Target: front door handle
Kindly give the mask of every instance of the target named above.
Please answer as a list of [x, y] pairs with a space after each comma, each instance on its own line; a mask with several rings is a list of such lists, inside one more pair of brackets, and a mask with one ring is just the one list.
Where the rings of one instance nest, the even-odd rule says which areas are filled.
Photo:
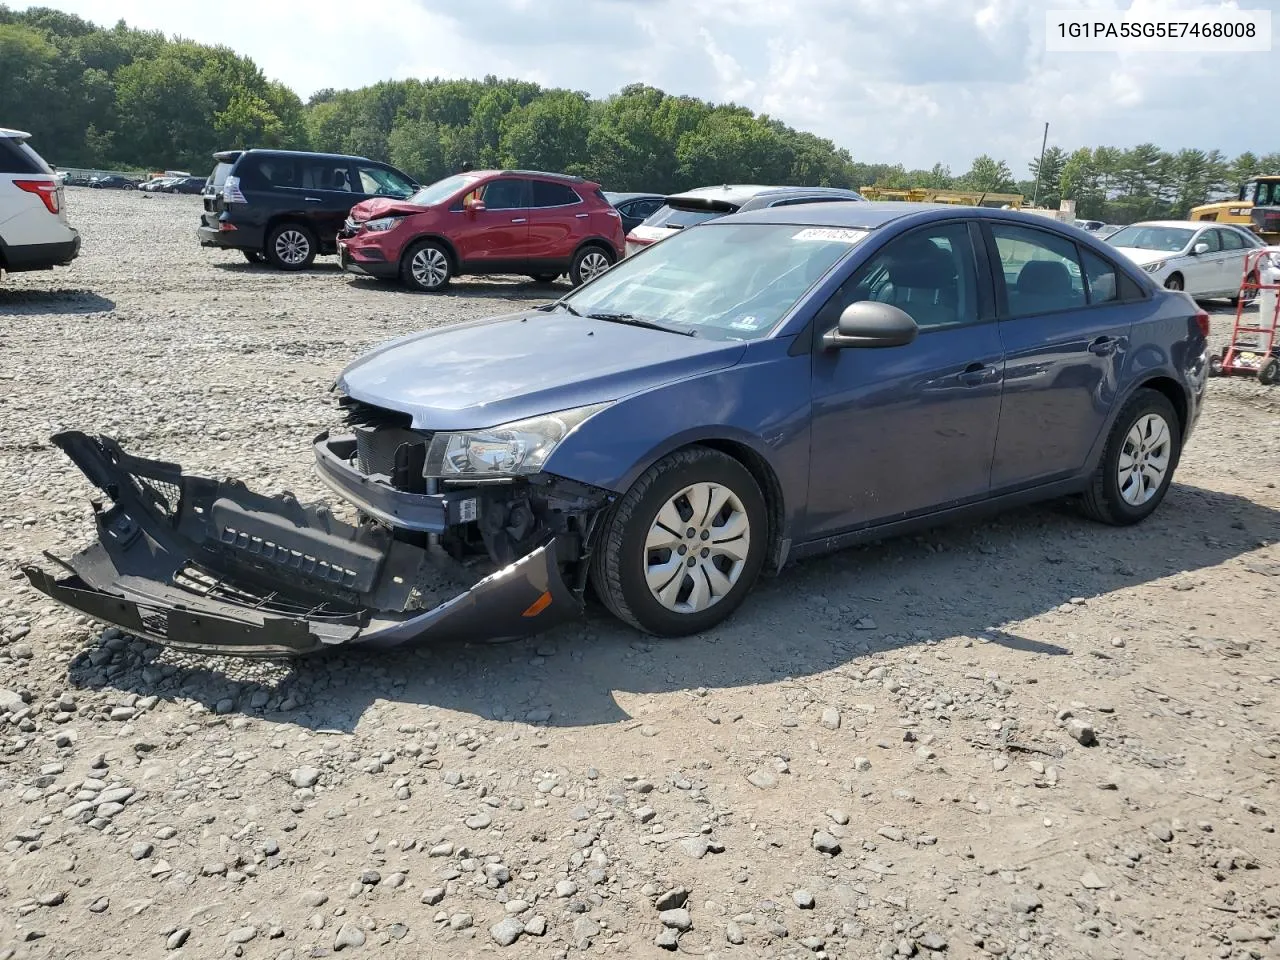
[[580, 213], [576, 214], [576, 218], [583, 219], [588, 218], [589, 214], [585, 213]]
[[975, 386], [980, 385], [992, 379], [998, 372], [994, 366], [978, 363], [972, 363], [963, 372], [958, 375], [958, 379], [967, 386]]
[[318, 202], [316, 203], [322, 202], [322, 198], [312, 197], [306, 197], [303, 199], [307, 202]]
[[527, 218], [513, 218], [511, 222], [514, 223], [523, 223], [527, 222]]
[[1090, 343], [1088, 348], [1090, 352], [1098, 356], [1109, 356], [1115, 353], [1119, 345], [1119, 339], [1107, 336], [1100, 336]]

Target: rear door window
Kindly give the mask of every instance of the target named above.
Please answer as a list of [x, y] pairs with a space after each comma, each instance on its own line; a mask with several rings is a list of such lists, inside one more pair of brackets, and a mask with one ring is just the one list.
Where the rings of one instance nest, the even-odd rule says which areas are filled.
[[1037, 229], [1002, 223], [991, 223], [990, 227], [1005, 281], [1009, 312], [1012, 318], [1083, 307], [1086, 303], [1085, 283], [1075, 244], [1068, 239]]
[[350, 164], [342, 160], [323, 158], [308, 158], [300, 164], [302, 179], [301, 186], [305, 189], [341, 192], [353, 192], [352, 185]]
[[536, 208], [566, 206], [581, 202], [577, 194], [566, 185], [534, 180], [532, 184], [532, 197], [531, 206]]

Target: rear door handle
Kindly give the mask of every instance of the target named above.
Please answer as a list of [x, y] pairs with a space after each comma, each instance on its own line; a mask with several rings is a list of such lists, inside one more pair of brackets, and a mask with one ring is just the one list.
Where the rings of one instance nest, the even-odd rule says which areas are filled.
[[511, 222], [514, 223], [523, 223], [527, 222], [527, 218], [513, 218]]
[[580, 219], [588, 218], [589, 214], [585, 213], [579, 213], [574, 216]]
[[1095, 339], [1088, 347], [1090, 353], [1100, 356], [1109, 356], [1115, 353], [1119, 345], [1119, 339], [1107, 336], [1102, 336]]
[[322, 198], [312, 197], [306, 197], [303, 199], [307, 202], [322, 202]]
[[961, 382], [969, 386], [975, 386], [980, 385], [994, 378], [998, 372], [994, 366], [978, 363], [972, 363], [957, 377]]

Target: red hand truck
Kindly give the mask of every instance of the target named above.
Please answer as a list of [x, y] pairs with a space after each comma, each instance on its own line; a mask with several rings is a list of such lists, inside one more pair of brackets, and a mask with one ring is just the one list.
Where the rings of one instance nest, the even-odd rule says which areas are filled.
[[[1280, 346], [1277, 342], [1277, 326], [1280, 321], [1280, 252], [1265, 248], [1247, 253], [1238, 294], [1234, 323], [1229, 345], [1223, 353], [1210, 358], [1210, 374], [1215, 375], [1254, 375], [1263, 384], [1272, 384], [1280, 381]], [[1258, 313], [1246, 322], [1244, 311], [1246, 302], [1258, 302]]]

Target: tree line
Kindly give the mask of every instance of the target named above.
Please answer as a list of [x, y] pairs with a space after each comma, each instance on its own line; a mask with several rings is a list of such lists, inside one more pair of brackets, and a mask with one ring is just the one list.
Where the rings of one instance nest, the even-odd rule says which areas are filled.
[[123, 169], [181, 168], [203, 173], [215, 150], [252, 146], [318, 150], [361, 155], [389, 162], [427, 183], [461, 168], [522, 167], [580, 174], [613, 189], [670, 192], [711, 183], [748, 182], [857, 187], [868, 185], [1021, 193], [1053, 208], [1063, 196], [1076, 200], [1078, 216], [1121, 222], [1185, 214], [1191, 206], [1234, 191], [1237, 183], [1257, 173], [1280, 173], [1280, 155], [1226, 157], [1218, 150], [1183, 149], [1171, 153], [1154, 146], [1081, 148], [1069, 153], [1056, 145], [1028, 164], [1026, 177], [1016, 177], [1005, 161], [982, 154], [960, 175], [940, 163], [927, 170], [860, 162], [833, 142], [733, 104], [714, 104], [636, 83], [605, 99], [509, 79], [385, 81], [356, 90], [321, 90], [304, 102], [284, 84], [268, 79], [252, 60], [229, 49], [130, 28], [122, 20], [109, 29], [46, 7], [17, 12], [0, 3], [0, 122], [32, 132], [42, 153], [60, 166]]

